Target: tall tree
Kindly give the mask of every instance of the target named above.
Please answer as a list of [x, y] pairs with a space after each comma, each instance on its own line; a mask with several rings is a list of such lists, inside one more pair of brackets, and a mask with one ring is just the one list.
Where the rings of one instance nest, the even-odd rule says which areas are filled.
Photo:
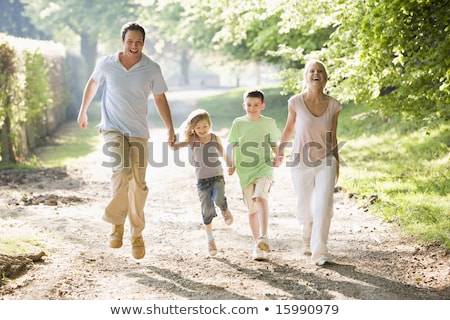
[[339, 83], [341, 95], [362, 102], [380, 110], [388, 115], [401, 113], [406, 117], [425, 121], [432, 125], [450, 119], [450, 111], [448, 107], [450, 100], [450, 39], [449, 35], [450, 15], [449, 1], [425, 0], [398, 0], [394, 1], [367, 0], [352, 4], [346, 0], [348, 7], [337, 12], [336, 19], [341, 23], [326, 47], [320, 54], [334, 64], [335, 83]]
[[184, 25], [182, 36], [197, 39], [191, 42], [203, 48], [213, 48], [240, 58], [266, 60], [276, 63], [283, 69], [287, 90], [298, 90], [302, 84], [299, 70], [306, 59], [314, 57], [325, 60], [332, 74], [329, 87], [342, 101], [360, 101], [387, 114], [402, 113], [407, 117], [432, 124], [450, 119], [450, 55], [450, 39], [449, 35], [450, 9], [449, 1], [429, 0], [319, 0], [315, 1], [299, 0], [190, 0], [186, 6], [187, 18], [180, 22]]
[[153, 47], [159, 47], [158, 53], [166, 58], [176, 62], [180, 67], [181, 80], [179, 84], [186, 85], [190, 85], [190, 65], [194, 55], [194, 49], [188, 37], [181, 37], [183, 25], [181, 22], [184, 16], [185, 10], [183, 6], [183, 1], [165, 1], [156, 0], [152, 1], [140, 1], [144, 4], [144, 9], [139, 11], [140, 21], [151, 26], [153, 42]]
[[12, 162], [17, 162], [13, 148], [14, 140], [12, 136], [12, 123], [15, 122], [11, 119], [17, 114], [17, 101], [21, 100], [17, 98], [21, 94], [17, 89], [19, 80], [16, 74], [17, 67], [16, 54], [14, 49], [7, 43], [0, 42], [0, 125], [0, 161], [5, 163]]
[[49, 39], [49, 35], [44, 32], [37, 30], [28, 17], [24, 16], [24, 6], [20, 0], [2, 0], [0, 3], [0, 32], [2, 32], [14, 36], [27, 38], [42, 39], [44, 40]]
[[105, 44], [119, 43], [120, 31], [121, 25], [136, 18], [136, 6], [133, 0], [118, 0], [107, 2], [100, 0], [22, 0], [26, 5], [26, 13], [41, 30], [45, 30], [52, 35], [54, 39], [71, 46], [79, 42], [81, 53], [89, 70], [93, 69], [97, 58], [99, 41]]

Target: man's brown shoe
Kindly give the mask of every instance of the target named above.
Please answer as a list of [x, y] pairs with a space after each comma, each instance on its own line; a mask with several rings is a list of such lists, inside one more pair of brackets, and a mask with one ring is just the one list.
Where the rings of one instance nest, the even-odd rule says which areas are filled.
[[136, 237], [138, 238], [133, 238], [131, 239], [132, 249], [132, 254], [135, 259], [142, 259], [145, 255], [145, 245], [142, 237]]
[[121, 247], [123, 242], [122, 242], [124, 230], [124, 225], [112, 225], [112, 232], [109, 237], [109, 244], [111, 248], [119, 248]]

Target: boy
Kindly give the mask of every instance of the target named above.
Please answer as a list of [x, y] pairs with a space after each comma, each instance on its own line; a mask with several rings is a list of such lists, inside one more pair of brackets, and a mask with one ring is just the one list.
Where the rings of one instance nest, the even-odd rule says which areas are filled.
[[281, 134], [274, 119], [262, 115], [261, 112], [265, 109], [264, 94], [261, 90], [252, 90], [244, 93], [243, 99], [244, 101], [243, 105], [246, 115], [236, 118], [233, 122], [228, 139], [229, 144], [232, 148], [231, 162], [228, 172], [231, 176], [236, 170], [239, 177], [243, 195], [243, 199], [249, 214], [249, 223], [253, 238], [255, 242], [253, 253], [253, 259], [258, 261], [266, 259], [264, 252], [270, 252], [270, 246], [267, 238], [269, 209], [268, 198], [270, 189], [273, 182], [273, 166], [274, 168], [273, 156], [278, 150], [278, 143]]

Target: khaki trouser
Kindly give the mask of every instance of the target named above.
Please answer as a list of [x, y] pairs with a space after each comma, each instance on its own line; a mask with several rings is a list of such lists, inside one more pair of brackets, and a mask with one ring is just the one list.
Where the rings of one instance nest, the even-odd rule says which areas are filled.
[[148, 139], [125, 136], [121, 133], [116, 131], [103, 131], [104, 144], [103, 153], [110, 157], [110, 161], [102, 164], [112, 168], [112, 174], [110, 184], [112, 195], [112, 199], [106, 207], [103, 217], [103, 220], [116, 225], [124, 224], [127, 217], [127, 215], [130, 223], [130, 233], [132, 238], [140, 237], [145, 226], [144, 208], [148, 193], [148, 188], [145, 180], [148, 161]]

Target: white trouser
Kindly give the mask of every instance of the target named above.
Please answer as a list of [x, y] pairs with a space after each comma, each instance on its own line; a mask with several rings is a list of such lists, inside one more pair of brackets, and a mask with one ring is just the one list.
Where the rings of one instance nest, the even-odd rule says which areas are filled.
[[311, 260], [316, 263], [321, 256], [329, 257], [327, 244], [331, 221], [333, 214], [333, 196], [336, 173], [336, 159], [333, 157], [322, 160], [319, 166], [313, 166], [310, 164], [300, 163], [291, 169], [291, 175], [295, 192], [297, 197], [297, 212], [296, 216], [300, 225], [303, 225], [303, 239], [306, 245], [311, 245]]

